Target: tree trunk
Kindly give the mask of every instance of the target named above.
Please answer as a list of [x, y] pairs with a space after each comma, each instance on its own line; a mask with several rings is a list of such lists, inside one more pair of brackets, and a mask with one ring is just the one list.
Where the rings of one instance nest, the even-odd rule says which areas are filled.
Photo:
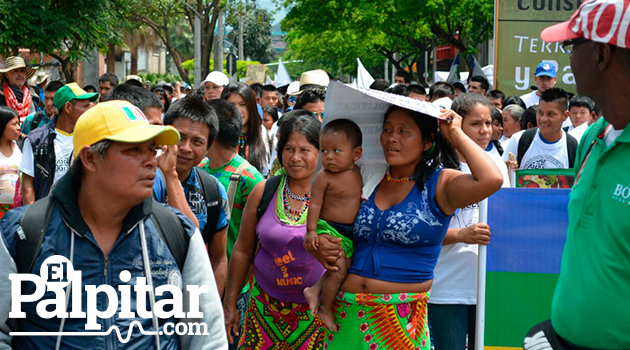
[[116, 48], [115, 44], [111, 43], [108, 45], [108, 49], [106, 57], [106, 71], [109, 73], [115, 74], [115, 60]]
[[[213, 46], [214, 33], [220, 10], [220, 0], [213, 0], [212, 3], [205, 7], [204, 11], [204, 18], [202, 24], [201, 49], [201, 76], [203, 80], [211, 70], [209, 64]], [[197, 7], [199, 9], [203, 8], [203, 0], [198, 0]], [[210, 10], [212, 10], [212, 17], [210, 17]]]
[[62, 70], [64, 74], [64, 76], [66, 80], [66, 84], [76, 81], [75, 76], [75, 71], [76, 65], [73, 63], [68, 61], [70, 60], [68, 59], [61, 61], [62, 65]]
[[130, 74], [133, 75], [137, 75], [138, 73], [138, 45], [134, 45], [131, 49], [131, 57]]

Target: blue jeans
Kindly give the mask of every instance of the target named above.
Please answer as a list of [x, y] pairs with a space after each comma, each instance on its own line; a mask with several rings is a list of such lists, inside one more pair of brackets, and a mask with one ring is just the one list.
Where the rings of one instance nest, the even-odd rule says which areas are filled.
[[468, 350], [475, 350], [475, 335], [476, 305], [446, 304], [448, 305], [432, 304], [428, 304], [428, 316], [431, 327], [432, 342], [436, 350], [462, 350], [466, 349], [466, 337], [468, 334]]

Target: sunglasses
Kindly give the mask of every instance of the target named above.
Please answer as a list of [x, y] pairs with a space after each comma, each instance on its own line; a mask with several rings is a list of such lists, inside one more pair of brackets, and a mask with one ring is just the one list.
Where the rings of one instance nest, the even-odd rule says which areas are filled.
[[562, 47], [565, 53], [569, 54], [567, 55], [572, 55], [577, 45], [587, 42], [589, 40], [580, 38], [581, 39], [574, 39], [565, 41], [562, 43]]
[[293, 103], [296, 102], [297, 98], [298, 97], [293, 96], [289, 96], [289, 102]]
[[324, 113], [326, 112], [323, 111], [321, 112], [313, 112], [313, 114], [321, 119], [325, 118], [324, 117]]

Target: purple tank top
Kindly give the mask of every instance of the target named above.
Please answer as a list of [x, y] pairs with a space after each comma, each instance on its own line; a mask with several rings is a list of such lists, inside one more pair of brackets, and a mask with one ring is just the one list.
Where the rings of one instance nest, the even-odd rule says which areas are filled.
[[281, 222], [276, 215], [276, 203], [277, 195], [275, 195], [258, 222], [256, 229], [258, 239], [260, 243], [260, 247], [254, 259], [254, 272], [256, 280], [265, 292], [276, 299], [287, 302], [293, 302], [301, 304], [306, 304], [303, 292], [304, 288], [314, 285], [321, 277], [325, 271], [323, 266], [303, 248], [304, 237], [306, 232], [306, 225], [288, 225]]

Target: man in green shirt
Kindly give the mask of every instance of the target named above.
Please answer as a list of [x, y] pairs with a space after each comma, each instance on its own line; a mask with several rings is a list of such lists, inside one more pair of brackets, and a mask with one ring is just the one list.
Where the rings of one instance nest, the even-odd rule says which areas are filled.
[[575, 162], [576, 178], [568, 206], [569, 222], [561, 269], [552, 304], [551, 322], [534, 327], [525, 341], [525, 349], [541, 346], [543, 334], [553, 349], [630, 349], [630, 241], [630, 131], [630, 114], [626, 105], [630, 99], [630, 90], [621, 87], [630, 85], [630, 33], [627, 29], [627, 19], [630, 14], [630, 0], [586, 1], [569, 21], [545, 29], [540, 36], [546, 42], [564, 42], [566, 51], [571, 54], [571, 68], [576, 80], [578, 93], [590, 97], [601, 106], [603, 116], [587, 130], [580, 144]]
[[250, 193], [256, 184], [265, 179], [260, 172], [237, 153], [237, 149], [242, 123], [242, 118], [237, 108], [227, 101], [218, 99], [205, 102], [215, 109], [219, 120], [219, 129], [217, 138], [208, 151], [208, 158], [203, 160], [200, 167], [211, 175], [215, 176], [223, 185], [228, 194], [228, 199], [231, 203], [230, 210], [231, 210], [227, 241], [227, 255], [229, 260], [239, 231], [244, 207]]

